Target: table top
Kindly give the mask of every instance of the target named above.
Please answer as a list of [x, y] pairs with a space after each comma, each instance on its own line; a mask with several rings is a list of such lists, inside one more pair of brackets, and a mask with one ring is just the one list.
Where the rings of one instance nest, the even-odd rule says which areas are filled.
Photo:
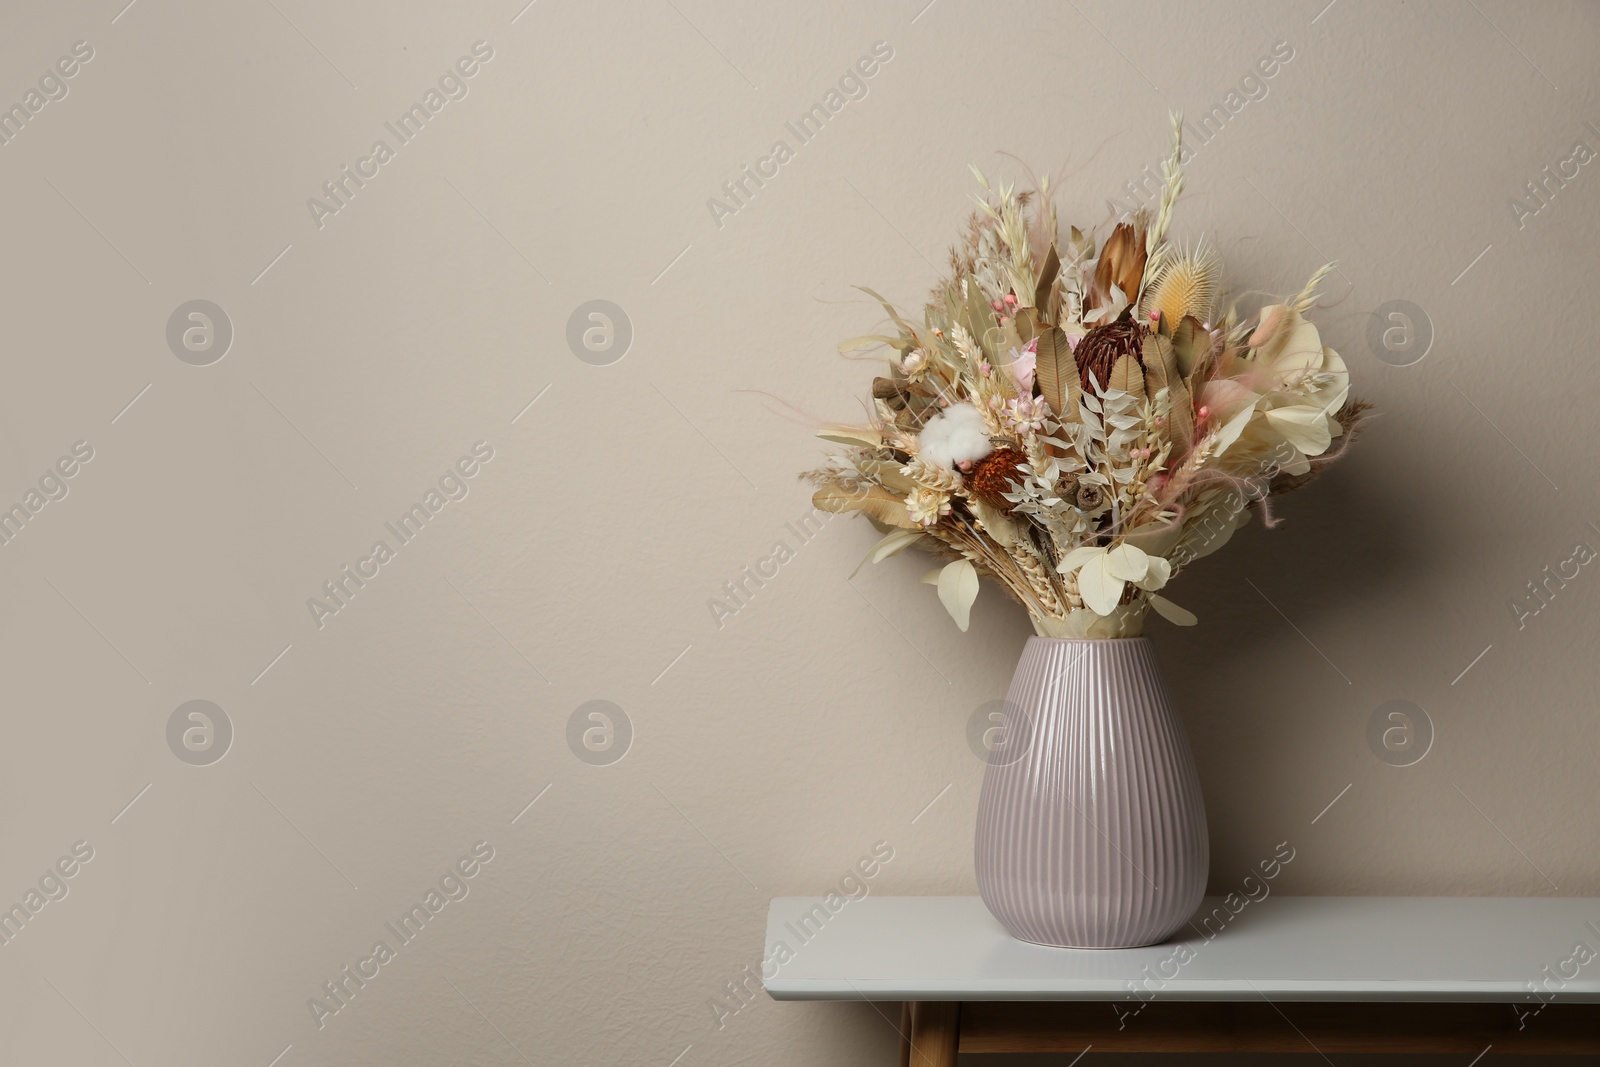
[[768, 993], [778, 1000], [1206, 1000], [1401, 1001], [1600, 1002], [1600, 898], [1392, 897], [1294, 897], [1274, 893], [1257, 901], [1207, 899], [1181, 937], [1155, 947], [1116, 950], [1056, 949], [1013, 940], [976, 897], [775, 898], [770, 905], [762, 971]]

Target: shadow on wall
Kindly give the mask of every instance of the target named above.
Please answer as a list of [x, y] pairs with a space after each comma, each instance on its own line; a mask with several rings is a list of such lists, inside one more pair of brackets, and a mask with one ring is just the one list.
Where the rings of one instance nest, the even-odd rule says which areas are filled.
[[1415, 506], [1360, 469], [1364, 462], [1374, 462], [1358, 450], [1307, 490], [1281, 498], [1273, 508], [1280, 525], [1268, 531], [1257, 517], [1213, 555], [1200, 560], [1171, 585], [1172, 599], [1195, 610], [1201, 621], [1194, 628], [1178, 629], [1157, 622], [1146, 631], [1155, 637], [1175, 686], [1180, 709], [1189, 716], [1227, 713], [1234, 704], [1216, 698], [1230, 692], [1227, 682], [1240, 676], [1282, 676], [1292, 666], [1264, 661], [1264, 651], [1306, 642], [1295, 627], [1307, 634], [1326, 633], [1344, 616], [1416, 597], [1435, 581], [1428, 570], [1431, 540], [1415, 524]]
[[[1374, 697], [1363, 680], [1375, 674], [1364, 658], [1402, 654], [1403, 642], [1384, 635], [1380, 605], [1427, 598], [1438, 577], [1428, 568], [1445, 565], [1429, 556], [1430, 538], [1414, 523], [1414, 507], [1379, 480], [1364, 476], [1362, 465], [1380, 460], [1359, 450], [1306, 491], [1284, 497], [1274, 509], [1282, 524], [1268, 531], [1257, 518], [1214, 555], [1201, 560], [1172, 586], [1171, 598], [1201, 615], [1198, 626], [1181, 630], [1156, 621], [1146, 630], [1155, 642], [1196, 755], [1210, 816], [1214, 875], [1218, 863], [1269, 848], [1274, 843], [1229, 841], [1229, 827], [1264, 799], [1299, 802], [1303, 783], [1294, 758], [1315, 738], [1321, 752], [1331, 729], [1356, 728]], [[1376, 618], [1371, 628], [1355, 629], [1361, 618]]]

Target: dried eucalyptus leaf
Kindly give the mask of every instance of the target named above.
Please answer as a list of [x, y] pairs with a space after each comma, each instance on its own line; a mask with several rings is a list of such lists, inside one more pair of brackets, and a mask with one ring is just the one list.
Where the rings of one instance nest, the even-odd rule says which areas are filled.
[[949, 564], [939, 572], [938, 590], [941, 601], [962, 632], [967, 631], [970, 619], [970, 609], [979, 591], [979, 580], [974, 566], [969, 560], [961, 559]]
[[1147, 598], [1155, 611], [1174, 625], [1183, 626], [1192, 626], [1197, 624], [1198, 620], [1197, 616], [1166, 598], [1158, 594], [1148, 593]]

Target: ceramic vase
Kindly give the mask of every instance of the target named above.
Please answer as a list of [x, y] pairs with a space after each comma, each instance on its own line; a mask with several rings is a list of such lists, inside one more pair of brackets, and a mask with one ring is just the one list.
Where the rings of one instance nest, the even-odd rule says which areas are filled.
[[975, 850], [977, 882], [986, 907], [1013, 936], [1035, 944], [1073, 948], [1123, 948], [1160, 943], [1184, 927], [1205, 894], [1209, 857], [1207, 827], [1197, 771], [1185, 732], [1172, 704], [1153, 648], [1148, 638], [1074, 639], [1031, 637], [1021, 654], [988, 756], [977, 819]]

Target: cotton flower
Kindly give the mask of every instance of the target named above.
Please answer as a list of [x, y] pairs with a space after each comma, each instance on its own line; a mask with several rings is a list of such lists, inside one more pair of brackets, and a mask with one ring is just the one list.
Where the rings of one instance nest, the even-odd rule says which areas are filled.
[[927, 463], [948, 469], [983, 458], [993, 450], [982, 413], [970, 402], [951, 404], [928, 421], [918, 436], [918, 453]]
[[951, 514], [950, 494], [941, 491], [924, 487], [919, 487], [909, 494], [906, 500], [907, 511], [910, 518], [922, 526], [935, 526], [941, 517]]

